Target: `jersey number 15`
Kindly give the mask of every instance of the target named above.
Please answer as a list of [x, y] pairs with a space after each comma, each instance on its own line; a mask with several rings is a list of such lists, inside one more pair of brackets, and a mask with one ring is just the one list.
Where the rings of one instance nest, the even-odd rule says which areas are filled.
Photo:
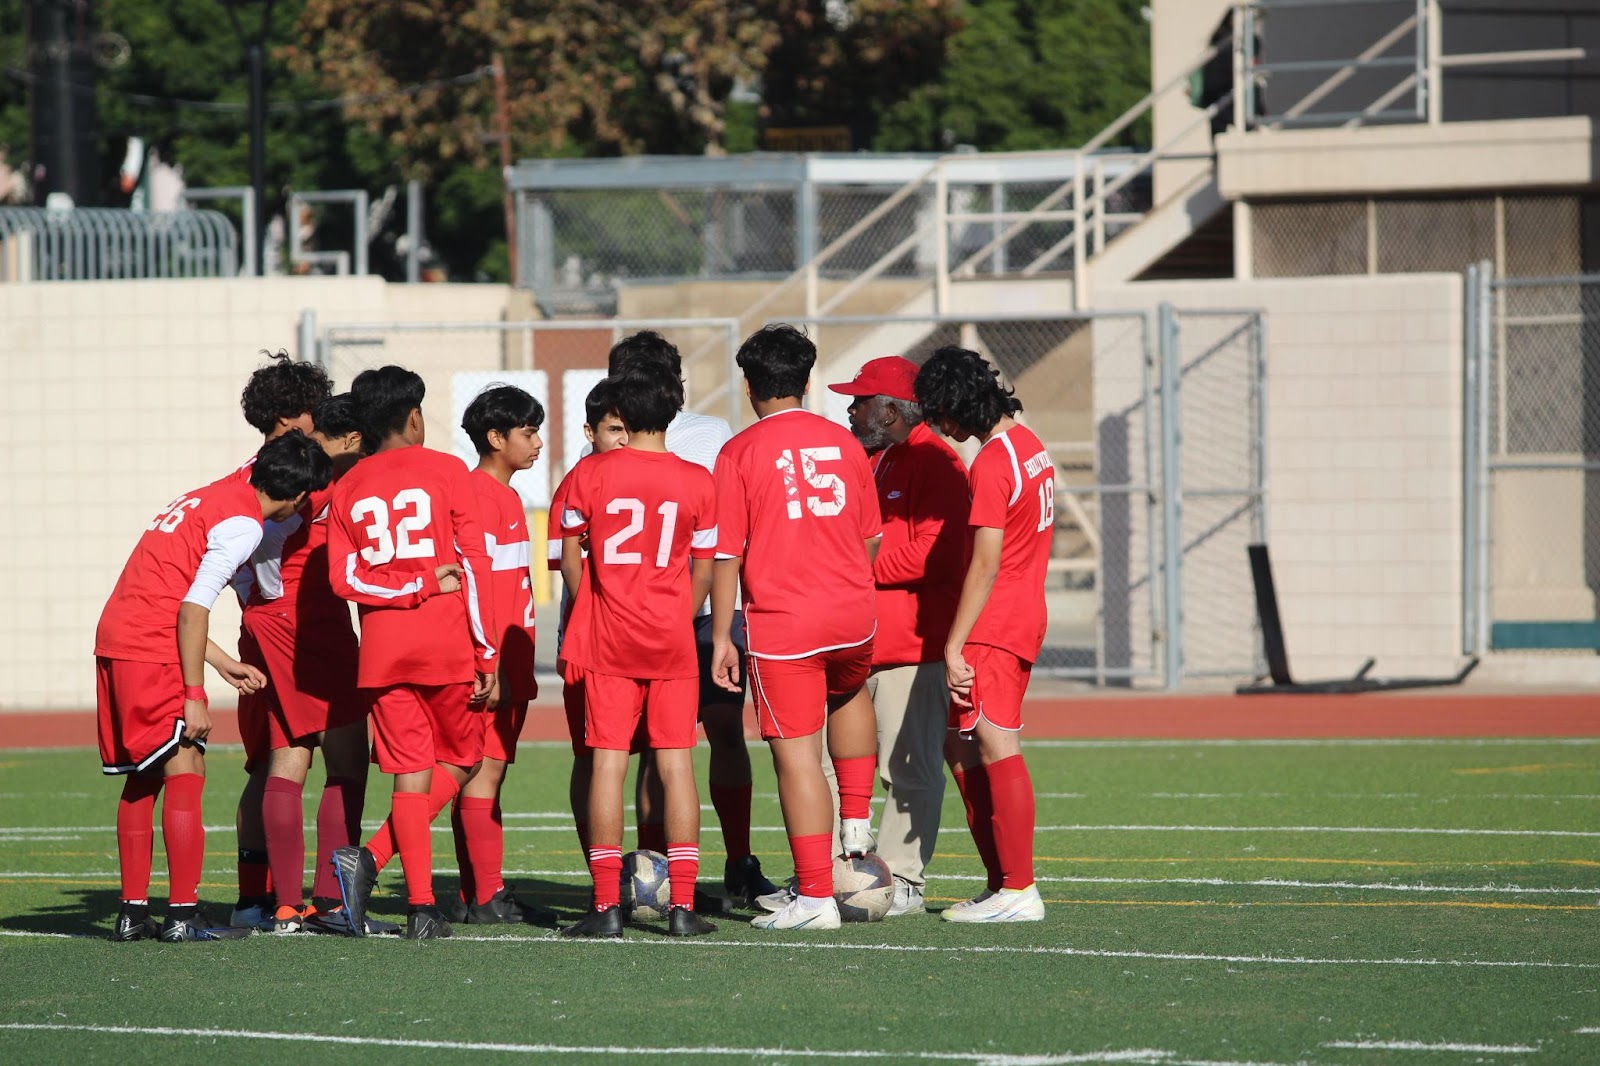
[[816, 517], [831, 517], [839, 515], [843, 511], [846, 501], [846, 484], [838, 474], [819, 472], [817, 466], [819, 462], [836, 461], [841, 458], [840, 448], [836, 446], [799, 449], [798, 471], [793, 450], [784, 450], [774, 461], [784, 480], [787, 517], [792, 520], [799, 520], [803, 513], [799, 483], [801, 479], [819, 494], [805, 496], [804, 506]]

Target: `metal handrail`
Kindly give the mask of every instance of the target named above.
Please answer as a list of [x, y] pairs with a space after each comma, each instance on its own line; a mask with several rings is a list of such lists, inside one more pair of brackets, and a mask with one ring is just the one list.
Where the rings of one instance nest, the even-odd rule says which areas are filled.
[[0, 207], [0, 244], [17, 245], [20, 276], [11, 276], [11, 255], [0, 255], [0, 281], [100, 280], [118, 278], [188, 277], [232, 276], [238, 269], [237, 239], [230, 220], [216, 211], [135, 212], [123, 209], [83, 208], [61, 211], [39, 207]]

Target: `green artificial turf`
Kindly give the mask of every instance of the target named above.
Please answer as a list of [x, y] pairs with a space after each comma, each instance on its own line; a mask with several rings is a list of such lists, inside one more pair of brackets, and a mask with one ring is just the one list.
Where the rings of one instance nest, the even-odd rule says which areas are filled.
[[[703, 941], [668, 941], [657, 926], [631, 926], [624, 943], [566, 943], [537, 928], [459, 926], [452, 942], [261, 936], [230, 944], [110, 944], [105, 938], [118, 902], [113, 818], [119, 784], [100, 778], [93, 751], [0, 754], [0, 1062], [430, 1061], [547, 1058], [581, 1061], [610, 1049], [664, 1061], [864, 1061], [1322, 1063], [1600, 1062], [1600, 742], [1441, 741], [1288, 743], [1042, 742], [1027, 748], [1038, 798], [1038, 871], [1049, 911], [1043, 924], [959, 926], [922, 914], [825, 933], [760, 933], [735, 915]], [[523, 894], [575, 915], [588, 885], [564, 809], [568, 753], [556, 745], [524, 747], [505, 792], [508, 876]], [[932, 909], [977, 892], [980, 869], [953, 788], [928, 889]], [[776, 880], [790, 871], [767, 759], [757, 751], [756, 847]], [[221, 917], [233, 901], [233, 832], [212, 830], [202, 896]], [[241, 776], [237, 751], [212, 752], [205, 822], [228, 827]], [[384, 874], [373, 914], [403, 921], [398, 862]], [[441, 898], [455, 889], [454, 856], [447, 832], [434, 835]], [[721, 873], [720, 837], [707, 810], [704, 880]], [[369, 789], [369, 822], [386, 812], [385, 780]], [[86, 1032], [88, 1026], [206, 1032]], [[1467, 829], [1470, 833], [1376, 832], [1372, 829]], [[158, 833], [155, 895], [165, 890]], [[318, 796], [307, 787], [308, 825]]]

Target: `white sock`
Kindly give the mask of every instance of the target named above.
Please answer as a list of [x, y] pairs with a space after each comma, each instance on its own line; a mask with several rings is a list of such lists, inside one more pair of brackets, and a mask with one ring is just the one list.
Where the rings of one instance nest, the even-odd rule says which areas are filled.
[[814, 913], [823, 910], [832, 898], [831, 896], [814, 897], [803, 895], [798, 895], [793, 903], [801, 911], [805, 913]]

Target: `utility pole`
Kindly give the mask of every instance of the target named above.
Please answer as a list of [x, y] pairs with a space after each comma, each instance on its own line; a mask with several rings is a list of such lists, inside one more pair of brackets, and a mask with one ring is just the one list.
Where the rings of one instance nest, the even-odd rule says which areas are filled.
[[65, 193], [76, 206], [92, 206], [99, 202], [96, 143], [95, 65], [88, 46], [92, 31], [90, 6], [62, 0], [32, 0], [27, 8], [32, 139], [32, 157], [43, 169], [36, 190], [41, 205], [51, 193]]
[[[264, 233], [267, 217], [265, 198], [265, 146], [266, 128], [265, 45], [270, 32], [273, 0], [263, 0], [258, 31], [252, 36], [246, 34], [239, 20], [237, 9], [250, 0], [218, 0], [226, 10], [236, 35], [244, 47], [248, 78], [249, 150], [249, 165], [256, 232], [254, 236], [255, 261], [248, 266], [255, 277], [263, 276], [265, 248]], [[293, 226], [296, 220], [286, 219], [287, 226]]]
[[503, 185], [503, 208], [510, 284], [515, 287], [519, 281], [519, 252], [514, 199], [509, 180], [513, 157], [510, 129], [508, 95], [505, 66], [501, 55], [497, 53], [493, 56], [492, 65], [495, 93], [496, 126]]

